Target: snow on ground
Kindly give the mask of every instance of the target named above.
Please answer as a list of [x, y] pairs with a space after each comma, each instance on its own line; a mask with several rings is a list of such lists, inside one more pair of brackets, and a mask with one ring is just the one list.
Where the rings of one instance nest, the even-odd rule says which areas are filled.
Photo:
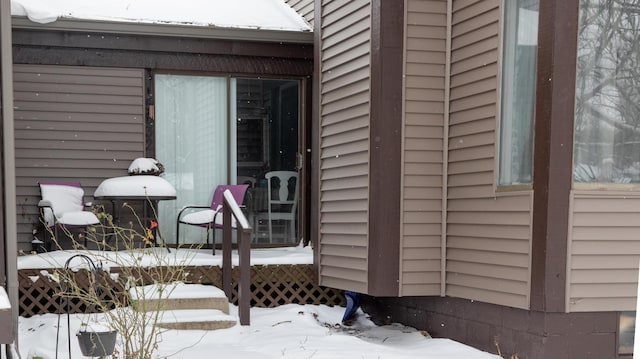
[[[169, 357], [179, 359], [212, 358], [214, 352], [216, 358], [250, 359], [263, 358], [381, 358], [394, 359], [407, 358], [450, 359], [498, 359], [498, 356], [480, 351], [452, 340], [430, 338], [427, 333], [399, 324], [376, 326], [361, 309], [354, 323], [350, 328], [340, 324], [345, 311], [344, 307], [330, 307], [323, 305], [301, 305], [292, 304], [273, 308], [251, 308], [251, 326], [237, 325], [231, 328], [213, 331], [185, 330], [169, 330], [162, 335], [157, 357]], [[71, 358], [82, 358], [75, 334], [82, 321], [87, 321], [87, 315], [77, 314], [66, 315], [46, 314], [25, 318], [19, 317], [19, 349], [22, 358], [31, 359], [36, 355], [46, 359], [56, 359], [56, 339], [58, 339], [57, 359], [69, 359], [68, 348], [68, 333], [71, 333]], [[166, 264], [172, 262], [196, 265], [221, 265], [221, 251], [217, 251], [215, 256], [208, 250], [172, 249], [171, 254], [164, 248], [150, 248], [134, 252], [144, 265], [153, 265], [160, 261]], [[111, 258], [121, 264], [126, 252], [74, 251], [55, 251], [49, 253], [19, 256], [18, 269], [62, 267], [71, 256], [81, 253], [102, 258]], [[313, 250], [309, 247], [300, 246], [266, 249], [251, 249], [251, 265], [268, 264], [313, 264]], [[71, 263], [72, 268], [86, 265], [86, 261], [78, 260]], [[237, 317], [237, 307], [230, 304], [230, 314]], [[237, 265], [237, 252], [233, 252], [233, 262]], [[113, 265], [103, 261], [106, 266]]]
[[[180, 359], [211, 358], [255, 359], [260, 358], [375, 358], [398, 359], [402, 358], [455, 359], [498, 359], [498, 356], [477, 350], [448, 339], [434, 339], [416, 329], [398, 324], [375, 326], [362, 311], [358, 311], [358, 318], [351, 327], [339, 325], [345, 308], [311, 305], [290, 304], [274, 308], [251, 308], [251, 326], [237, 325], [231, 328], [213, 331], [187, 330], [170, 330], [163, 333], [160, 340], [157, 356]], [[23, 358], [31, 359], [35, 354], [47, 359], [56, 358], [56, 338], [60, 338], [57, 359], [68, 359], [67, 315], [46, 314], [19, 319], [20, 351]], [[71, 358], [82, 358], [75, 336], [80, 324], [82, 315], [71, 314], [69, 318], [71, 325]], [[237, 315], [237, 307], [231, 305], [231, 314]], [[60, 318], [60, 332], [56, 330]]]

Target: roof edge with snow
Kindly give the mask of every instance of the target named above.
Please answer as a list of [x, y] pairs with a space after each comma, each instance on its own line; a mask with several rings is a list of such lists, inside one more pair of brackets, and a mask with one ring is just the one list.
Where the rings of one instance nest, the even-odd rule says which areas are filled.
[[192, 26], [173, 24], [145, 23], [132, 23], [117, 21], [108, 21], [73, 19], [59, 19], [54, 22], [43, 24], [30, 21], [27, 17], [19, 16], [12, 16], [12, 27], [16, 29], [31, 29], [60, 31], [93, 32], [104, 32], [118, 34], [125, 34], [153, 36], [188, 37], [197, 38], [267, 42], [294, 43], [313, 43], [313, 33], [306, 31], [295, 31], [243, 28], [200, 26]]

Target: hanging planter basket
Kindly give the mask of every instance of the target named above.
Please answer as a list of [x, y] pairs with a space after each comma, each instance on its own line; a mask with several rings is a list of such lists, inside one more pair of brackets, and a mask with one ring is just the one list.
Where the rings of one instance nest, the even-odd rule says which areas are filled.
[[79, 331], [77, 334], [79, 345], [83, 356], [90, 357], [108, 356], [113, 354], [117, 336], [117, 331], [93, 332], [95, 331]]

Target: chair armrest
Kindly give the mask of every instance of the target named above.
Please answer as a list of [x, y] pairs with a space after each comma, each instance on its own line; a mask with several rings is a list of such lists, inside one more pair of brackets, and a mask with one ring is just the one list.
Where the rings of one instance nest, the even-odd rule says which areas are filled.
[[204, 206], [192, 205], [190, 206], [184, 206], [180, 211], [178, 214], [177, 218], [179, 221], [181, 217], [183, 212], [190, 209], [211, 209], [211, 207], [209, 206]]
[[38, 203], [38, 207], [47, 207], [52, 208], [52, 204], [51, 201], [47, 200], [40, 200]]

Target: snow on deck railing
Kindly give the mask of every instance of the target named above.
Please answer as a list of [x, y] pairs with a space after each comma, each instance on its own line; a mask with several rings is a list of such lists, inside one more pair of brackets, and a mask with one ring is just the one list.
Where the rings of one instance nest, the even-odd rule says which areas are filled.
[[237, 237], [239, 263], [238, 263], [240, 275], [238, 286], [238, 304], [239, 320], [241, 325], [250, 325], [250, 301], [251, 297], [250, 282], [250, 241], [252, 229], [249, 224], [244, 214], [238, 205], [229, 189], [223, 191], [223, 214], [222, 267], [222, 273], [223, 289], [227, 297], [231, 301], [232, 293], [232, 282], [231, 261], [232, 243], [231, 238], [232, 222], [232, 216], [235, 218]]

